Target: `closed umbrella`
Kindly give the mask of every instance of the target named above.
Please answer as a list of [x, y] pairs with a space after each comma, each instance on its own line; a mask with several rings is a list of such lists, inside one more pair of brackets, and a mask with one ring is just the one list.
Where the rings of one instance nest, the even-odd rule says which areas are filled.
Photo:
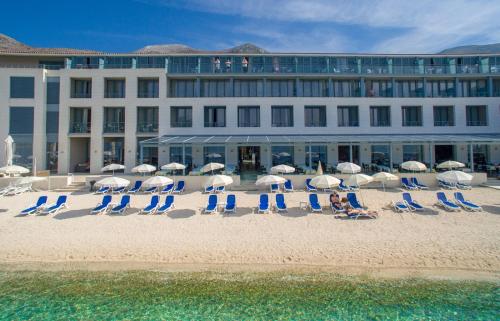
[[291, 173], [295, 172], [295, 168], [284, 164], [280, 164], [282, 165], [278, 165], [271, 168], [271, 173], [277, 173], [282, 174], [287, 173]]
[[146, 188], [155, 187], [159, 187], [168, 185], [173, 183], [173, 180], [167, 177], [163, 176], [154, 176], [144, 181], [142, 185]]
[[399, 180], [399, 178], [395, 175], [390, 173], [384, 172], [380, 172], [373, 175], [372, 176], [373, 180], [379, 182], [381, 182], [384, 190], [385, 192], [385, 182], [390, 181]]
[[466, 165], [457, 161], [450, 160], [441, 163], [437, 165], [437, 168], [444, 169], [462, 168]]
[[200, 171], [203, 173], [210, 172], [214, 173], [212, 172], [215, 170], [216, 170], [224, 168], [224, 164], [218, 163], [208, 163], [202, 167]]
[[436, 175], [436, 179], [444, 181], [451, 183], [470, 183], [471, 180], [472, 182], [473, 176], [467, 173], [461, 171], [457, 171], [451, 170], [453, 171], [447, 171], [443, 173]]
[[95, 183], [96, 186], [105, 186], [111, 188], [127, 187], [130, 183], [131, 182], [123, 178], [117, 177], [111, 176], [113, 177], [107, 177], [102, 179]]
[[4, 139], [5, 147], [5, 154], [6, 166], [9, 166], [13, 164], [12, 160], [13, 158], [13, 145], [14, 141], [12, 137], [9, 134], [5, 140]]
[[233, 183], [233, 178], [229, 176], [225, 175], [212, 175], [205, 181], [203, 187], [206, 188], [210, 186], [216, 187], [225, 186], [229, 185]]
[[286, 179], [280, 176], [272, 175], [265, 175], [257, 180], [255, 183], [257, 185], [262, 185], [269, 186], [275, 184], [284, 184], [286, 181]]
[[319, 175], [323, 175], [323, 170], [321, 165], [321, 161], [318, 161], [317, 169], [316, 174]]
[[124, 165], [112, 163], [106, 166], [101, 169], [102, 172], [111, 171], [113, 172], [113, 176], [114, 175], [114, 171], [119, 170], [124, 170], [125, 168], [125, 166]]
[[320, 175], [311, 179], [310, 184], [311, 185], [317, 188], [324, 189], [329, 189], [337, 186], [340, 184], [340, 180], [330, 175]]
[[337, 170], [345, 174], [353, 174], [358, 173], [361, 171], [361, 167], [358, 165], [353, 163], [347, 162], [342, 162], [344, 163], [339, 163], [337, 166]]
[[10, 166], [5, 166], [0, 168], [0, 172], [2, 172], [8, 175], [12, 175], [25, 174], [30, 172], [30, 170], [24, 167], [16, 165], [8, 165]]
[[150, 173], [156, 171], [156, 167], [148, 164], [142, 164], [132, 168], [131, 172], [132, 171], [134, 173], [139, 173], [143, 174]]
[[420, 162], [416, 161], [406, 161], [401, 164], [401, 168], [405, 169], [406, 170], [414, 172], [423, 171], [427, 170], [427, 169], [426, 165]]

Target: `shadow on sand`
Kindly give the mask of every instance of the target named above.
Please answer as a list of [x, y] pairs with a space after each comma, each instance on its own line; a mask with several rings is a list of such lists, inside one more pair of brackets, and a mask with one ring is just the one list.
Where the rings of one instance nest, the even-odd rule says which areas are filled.
[[482, 205], [483, 211], [491, 214], [500, 215], [500, 205], [496, 206], [492, 205]]
[[222, 212], [221, 215], [224, 217], [229, 217], [227, 218], [234, 217], [240, 217], [246, 215], [253, 214], [255, 213], [255, 209], [254, 208], [246, 207], [237, 207], [235, 213], [226, 213]]
[[187, 209], [174, 209], [166, 214], [169, 218], [176, 219], [188, 218], [193, 216], [197, 213], [196, 212], [195, 210]]

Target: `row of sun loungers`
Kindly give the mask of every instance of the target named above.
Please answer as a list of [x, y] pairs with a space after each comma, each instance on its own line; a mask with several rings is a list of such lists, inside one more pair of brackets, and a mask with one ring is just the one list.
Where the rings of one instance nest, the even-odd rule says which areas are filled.
[[406, 177], [402, 177], [401, 180], [402, 187], [408, 190], [427, 190], [428, 188], [429, 187], [424, 184], [420, 183], [416, 177], [412, 177], [409, 179]]
[[460, 182], [455, 183], [445, 182], [447, 181], [438, 180], [438, 185], [443, 188], [446, 189], [450, 190], [457, 189], [468, 190], [472, 189], [472, 186], [467, 184], [460, 183]]
[[136, 181], [133, 187], [129, 188], [127, 191], [125, 187], [114, 188], [116, 189], [105, 186], [100, 187], [94, 194], [105, 194], [109, 193], [116, 194], [120, 194], [125, 192], [129, 194], [135, 194], [142, 190], [145, 193], [154, 193], [158, 192], [162, 194], [171, 194], [169, 193], [179, 194], [183, 192], [185, 188], [185, 181], [179, 180], [176, 186], [173, 184], [169, 184], [161, 188], [157, 187], [151, 187], [142, 189], [142, 181]]
[[[91, 211], [92, 214], [104, 214], [109, 212], [115, 214], [123, 214], [130, 206], [130, 195], [123, 195], [119, 203], [117, 204], [112, 204], [112, 195], [105, 195], [100, 203], [93, 209]], [[165, 213], [171, 210], [175, 207], [174, 202], [174, 195], [167, 195], [163, 204], [160, 201], [160, 195], [153, 195], [149, 204], [141, 210], [141, 214], [160, 214]]]
[[47, 203], [48, 199], [47, 196], [40, 196], [35, 204], [23, 210], [22, 210], [20, 214], [26, 215], [39, 214], [43, 214], [45, 215], [50, 214], [54, 214], [58, 212], [62, 209], [67, 207], [67, 195], [62, 195], [57, 198], [56, 203]]
[[12, 196], [21, 194], [30, 191], [32, 191], [32, 185], [30, 184], [23, 184], [21, 185], [14, 185], [10, 186], [0, 189], [0, 196]]
[[[444, 192], [439, 192], [436, 194], [437, 200], [436, 206], [437, 205], [449, 211], [458, 211], [462, 209], [462, 208], [469, 211], [481, 211], [482, 209], [480, 206], [468, 200], [466, 200], [461, 192], [454, 192], [454, 200], [449, 200], [446, 196]], [[392, 202], [392, 205], [395, 211], [399, 212], [422, 211], [426, 209], [413, 199], [410, 193], [406, 192], [402, 194], [403, 198], [403, 201]]]

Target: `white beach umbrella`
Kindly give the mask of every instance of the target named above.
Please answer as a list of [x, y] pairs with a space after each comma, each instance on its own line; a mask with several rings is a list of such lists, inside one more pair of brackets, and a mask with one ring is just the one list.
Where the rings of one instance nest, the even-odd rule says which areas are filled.
[[274, 184], [284, 184], [286, 181], [286, 179], [280, 176], [272, 175], [265, 175], [257, 180], [255, 183], [257, 185], [264, 185], [268, 186]]
[[119, 170], [124, 170], [125, 168], [125, 166], [124, 165], [112, 163], [106, 166], [101, 169], [102, 172], [111, 171], [113, 172], [113, 176], [114, 175], [114, 171]]
[[203, 187], [205, 188], [211, 186], [216, 187], [229, 185], [233, 183], [233, 178], [229, 176], [225, 175], [212, 175], [205, 181]]
[[427, 169], [426, 165], [420, 162], [416, 161], [407, 161], [405, 162], [404, 162], [400, 165], [403, 169], [415, 172], [421, 171], [425, 171]]
[[271, 173], [278, 173], [282, 174], [287, 173], [291, 173], [295, 172], [295, 168], [284, 164], [280, 164], [282, 165], [278, 165], [271, 168]]
[[326, 189], [338, 186], [340, 184], [340, 180], [330, 175], [320, 175], [311, 179], [310, 184], [311, 185], [317, 188], [324, 189]]
[[95, 183], [96, 186], [106, 186], [111, 188], [124, 187], [129, 185], [130, 181], [123, 178], [117, 177], [111, 176], [113, 177], [107, 177], [102, 179]]
[[342, 162], [344, 163], [339, 163], [337, 166], [337, 170], [341, 172], [342, 173], [349, 174], [353, 174], [358, 173], [361, 171], [361, 167], [358, 165], [353, 163], [347, 162]]
[[469, 183], [473, 178], [473, 176], [467, 173], [461, 171], [457, 171], [451, 170], [453, 171], [447, 171], [443, 173], [436, 175], [436, 179], [444, 181], [451, 183]]
[[14, 141], [12, 137], [9, 134], [5, 140], [4, 139], [5, 147], [5, 154], [6, 166], [10, 166], [14, 163], [12, 163], [13, 155], [13, 145]]
[[369, 183], [373, 181], [374, 179], [370, 176], [363, 174], [353, 174], [355, 175], [351, 175], [347, 181], [347, 184], [357, 186], [361, 186]]
[[203, 173], [210, 172], [214, 172], [212, 171], [220, 169], [224, 168], [224, 164], [218, 163], [208, 163], [202, 167], [200, 171]]
[[187, 167], [184, 165], [179, 163], [173, 162], [162, 166], [161, 169], [166, 170], [183, 170]]
[[156, 167], [148, 164], [142, 164], [132, 168], [131, 172], [132, 171], [134, 173], [140, 173], [142, 174], [154, 172], [156, 169]]
[[21, 174], [25, 174], [30, 172], [30, 170], [24, 167], [16, 165], [8, 165], [10, 166], [5, 166], [0, 168], [0, 172], [2, 172], [9, 175]]
[[323, 170], [321, 165], [321, 161], [318, 161], [317, 169], [316, 174], [319, 175], [323, 175]]
[[444, 169], [462, 168], [466, 165], [462, 163], [457, 161], [450, 160], [441, 163], [437, 165], [437, 168]]
[[390, 173], [384, 172], [380, 172], [373, 175], [372, 176], [373, 180], [379, 182], [381, 182], [384, 190], [385, 192], [385, 183], [388, 181], [392, 181], [399, 180], [398, 176], [395, 175]]
[[152, 187], [156, 187], [165, 186], [173, 183], [173, 180], [167, 177], [163, 176], [154, 176], [144, 181], [142, 185], [147, 188]]

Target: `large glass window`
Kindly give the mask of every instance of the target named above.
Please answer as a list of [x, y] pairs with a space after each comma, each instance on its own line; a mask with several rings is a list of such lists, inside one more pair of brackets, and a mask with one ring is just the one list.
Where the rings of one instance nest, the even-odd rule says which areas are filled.
[[69, 133], [90, 133], [91, 129], [91, 108], [76, 108], [70, 107], [70, 124]]
[[[500, 79], [494, 79], [493, 82], [493, 96], [496, 97], [500, 97]], [[500, 73], [500, 70], [499, 71]]]
[[271, 107], [272, 115], [272, 127], [292, 127], [294, 126], [293, 117], [293, 106], [273, 106]]
[[456, 96], [456, 91], [455, 84], [454, 80], [427, 80], [426, 85], [426, 93], [427, 97], [452, 97]]
[[34, 77], [10, 77], [10, 98], [34, 98]]
[[423, 155], [423, 146], [421, 145], [403, 145], [403, 162], [410, 161], [417, 161], [422, 162], [424, 158]]
[[33, 151], [34, 113], [34, 107], [10, 107], [9, 118], [9, 133], [12, 137], [14, 141], [13, 150], [13, 164], [31, 168]]
[[159, 79], [157, 78], [138, 78], [138, 98], [158, 98], [159, 96]]
[[116, 79], [106, 78], [105, 81], [105, 90], [104, 97], [107, 98], [125, 98], [125, 79]]
[[125, 129], [125, 107], [104, 107], [104, 124], [103, 133], [123, 133]]
[[[351, 162], [356, 164], [360, 164], [360, 146], [358, 145], [339, 145], [338, 148], [338, 161], [339, 163], [346, 162]], [[351, 153], [352, 150], [352, 155]]]
[[147, 145], [142, 148], [142, 162], [141, 159], [141, 146], [140, 142], [144, 140], [148, 140], [154, 137], [138, 137], [137, 140], [137, 156], [136, 163], [139, 164], [149, 164], [158, 167], [158, 146], [147, 146]]
[[305, 127], [326, 127], [326, 106], [305, 106], [304, 110], [305, 114]]
[[407, 127], [409, 127], [422, 126], [422, 107], [420, 106], [403, 106], [402, 109], [402, 126]]
[[226, 107], [224, 106], [205, 106], [204, 111], [204, 119], [205, 127], [226, 127]]
[[223, 146], [204, 146], [203, 150], [204, 152], [204, 164], [207, 164], [211, 162], [225, 164], [225, 147]]
[[170, 124], [172, 128], [181, 127], [192, 127], [192, 107], [190, 106], [172, 106], [171, 111]]
[[487, 126], [487, 107], [483, 105], [484, 106], [466, 106], [466, 116], [467, 126]]
[[260, 107], [258, 106], [238, 106], [238, 127], [260, 127]]
[[314, 80], [307, 80], [303, 79], [305, 80], [300, 80], [300, 84], [302, 88], [302, 96], [305, 97], [327, 97], [328, 95], [328, 82], [326, 79]]
[[266, 82], [266, 96], [275, 97], [292, 97], [296, 96], [295, 84], [295, 80], [272, 80], [268, 79]]
[[339, 97], [360, 97], [361, 90], [360, 89], [360, 84], [359, 80], [337, 80], [333, 81], [334, 92], [334, 96]]
[[434, 106], [434, 126], [455, 126], [454, 111], [454, 107], [452, 106]]
[[339, 106], [337, 107], [338, 115], [338, 126], [341, 127], [358, 127], [359, 125], [359, 107], [357, 106]]
[[293, 146], [273, 146], [271, 147], [272, 159], [272, 165], [274, 166], [284, 164], [292, 166], [294, 165], [294, 150]]
[[231, 96], [230, 89], [230, 84], [229, 80], [225, 79], [226, 80], [201, 80], [201, 97], [226, 97]]
[[325, 145], [313, 145], [311, 146], [307, 145], [306, 148], [306, 166], [316, 169], [317, 169], [318, 165], [318, 162], [321, 161], [323, 170], [324, 170], [326, 165], [328, 164], [327, 159], [327, 146]]
[[372, 127], [387, 127], [391, 126], [390, 106], [370, 106], [370, 122]]
[[421, 80], [397, 80], [396, 83], [396, 96], [399, 97], [424, 97], [424, 88], [423, 81]]
[[235, 79], [233, 83], [233, 89], [234, 97], [264, 97], [264, 82], [261, 80], [251, 80]]
[[488, 96], [487, 89], [487, 84], [486, 79], [460, 79], [459, 82], [459, 95], [457, 96], [464, 97], [484, 97]]
[[185, 148], [184, 150], [182, 146], [170, 146], [169, 153], [169, 161], [171, 162], [175, 162], [186, 165], [185, 173], [188, 173], [193, 168], [192, 155], [192, 148], [191, 146], [187, 146], [183, 147]]
[[392, 81], [390, 80], [368, 80], [365, 82], [366, 90], [366, 97], [391, 97], [393, 96], [392, 87]]
[[104, 166], [111, 164], [111, 163], [122, 164], [124, 163], [124, 137], [106, 137], [104, 139], [103, 158]]
[[58, 77], [47, 77], [47, 92], [46, 103], [49, 104], [59, 104], [60, 98], [60, 78]]
[[71, 98], [91, 98], [92, 96], [92, 80], [90, 79], [78, 79], [72, 78], [71, 81]]
[[[489, 156], [489, 146], [484, 144], [480, 144], [482, 145], [473, 145], [473, 154], [474, 166], [474, 170], [477, 171], [483, 172], [488, 171], [488, 166], [487, 166], [490, 161]], [[470, 164], [470, 153], [467, 153], [468, 157], [468, 161]]]
[[389, 168], [390, 164], [390, 145], [372, 145], [371, 148], [371, 160], [372, 164]]
[[158, 132], [158, 107], [137, 107], [137, 131], [141, 133], [145, 133]]
[[170, 97], [181, 98], [185, 98], [196, 97], [196, 80], [192, 79], [183, 80], [177, 79], [172, 79], [170, 80], [169, 81], [169, 95]]

